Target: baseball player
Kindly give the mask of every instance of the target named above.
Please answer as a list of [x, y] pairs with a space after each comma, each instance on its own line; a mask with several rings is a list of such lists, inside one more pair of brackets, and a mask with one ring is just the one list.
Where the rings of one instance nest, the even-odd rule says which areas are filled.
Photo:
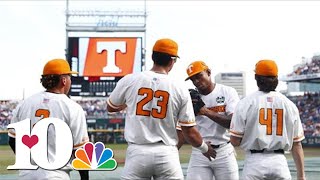
[[301, 180], [305, 179], [304, 166], [304, 157], [301, 142], [304, 138], [304, 134], [298, 110], [294, 103], [280, 93], [275, 91], [278, 84], [278, 69], [274, 60], [262, 60], [256, 63], [255, 72], [255, 77], [259, 90], [241, 100], [237, 106], [231, 122], [231, 143], [235, 146], [239, 146], [246, 151], [246, 154], [242, 178], [246, 180], [269, 179], [291, 179], [290, 173], [284, 152], [292, 149], [292, 154], [297, 170], [297, 179]]
[[215, 152], [212, 147], [207, 145], [202, 139], [195, 127], [195, 120], [190, 96], [187, 89], [180, 82], [168, 76], [178, 57], [178, 46], [176, 42], [170, 39], [159, 39], [153, 47], [153, 52], [152, 57], [154, 64], [151, 70], [125, 76], [117, 84], [107, 101], [107, 105], [108, 111], [113, 112], [119, 111], [127, 107], [125, 125], [125, 138], [128, 144], [124, 169], [120, 178], [129, 180], [136, 179], [164, 179], [168, 180], [175, 179], [183, 179], [182, 169], [180, 164], [178, 150], [176, 146], [178, 141], [176, 130], [177, 120], [181, 125], [182, 131], [189, 142], [207, 158], [215, 157]]
[[[205, 141], [210, 141], [212, 147], [216, 150], [217, 154], [216, 159], [210, 161], [202, 156], [199, 156], [200, 151], [192, 147], [192, 151], [187, 172], [187, 179], [192, 180], [235, 180], [239, 179], [238, 170], [238, 165], [235, 156], [233, 147], [230, 142], [230, 134], [228, 132], [231, 120], [235, 107], [239, 100], [238, 94], [234, 88], [220, 84], [213, 83], [211, 79], [211, 71], [203, 61], [194, 61], [188, 66], [187, 71], [188, 77], [186, 80], [190, 79], [197, 89], [199, 94], [198, 95], [199, 99], [195, 101], [193, 93], [197, 93], [197, 90], [191, 90], [191, 94], [193, 102], [198, 101], [202, 102], [200, 107], [196, 107], [197, 102], [194, 105], [197, 127], [201, 135]], [[180, 146], [183, 143], [179, 143]]]
[[[84, 112], [80, 105], [69, 99], [67, 95], [70, 89], [71, 83], [71, 74], [76, 74], [77, 72], [71, 71], [68, 62], [62, 59], [54, 59], [49, 61], [48, 61], [44, 67], [41, 82], [46, 91], [38, 93], [28, 98], [18, 105], [14, 111], [11, 123], [19, 122], [28, 118], [31, 119], [31, 127], [39, 121], [44, 118], [52, 117], [60, 119], [68, 124], [72, 133], [74, 146], [74, 150], [80, 147], [88, 141], [87, 125]], [[39, 167], [37, 170], [19, 170], [19, 178], [24, 179], [40, 180], [49, 179], [47, 180], [56, 179], [70, 179], [69, 172], [71, 170], [66, 167], [55, 171], [50, 171]], [[54, 161], [55, 153], [55, 132], [54, 127], [49, 126], [48, 131], [48, 150], [48, 160], [52, 162]], [[9, 144], [15, 153], [15, 134], [14, 129], [9, 129], [8, 136], [9, 134]], [[88, 179], [88, 171], [79, 171], [82, 180], [84, 179]]]

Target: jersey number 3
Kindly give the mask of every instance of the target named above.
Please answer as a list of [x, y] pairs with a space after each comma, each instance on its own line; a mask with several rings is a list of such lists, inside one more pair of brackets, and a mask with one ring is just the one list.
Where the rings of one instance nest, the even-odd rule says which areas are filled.
[[[262, 125], [266, 125], [266, 134], [268, 135], [272, 135], [272, 124], [273, 118], [272, 110], [271, 108], [267, 108], [266, 111], [265, 110], [265, 108], [261, 108], [259, 111], [259, 123]], [[283, 132], [283, 109], [275, 109], [275, 113], [277, 118], [276, 119], [276, 135], [278, 136], [282, 136]], [[265, 117], [265, 112], [268, 112], [267, 113], [267, 115]]]
[[41, 117], [41, 119], [48, 118], [50, 115], [50, 111], [46, 109], [38, 109], [35, 114], [36, 117]]
[[[168, 101], [169, 99], [169, 94], [168, 92], [159, 90], [155, 91], [149, 88], [140, 88], [138, 92], [138, 95], [145, 96], [142, 100], [137, 103], [136, 111], [136, 115], [146, 116], [150, 116], [150, 115], [155, 118], [163, 119], [166, 117]], [[158, 98], [157, 103], [158, 108], [159, 106], [159, 110], [155, 108], [153, 108], [150, 110], [145, 110], [144, 107], [146, 104], [153, 100], [153, 98]]]

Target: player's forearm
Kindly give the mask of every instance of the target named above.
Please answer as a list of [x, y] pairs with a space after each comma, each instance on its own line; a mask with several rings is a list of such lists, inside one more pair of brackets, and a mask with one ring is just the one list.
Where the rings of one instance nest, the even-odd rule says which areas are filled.
[[197, 147], [201, 146], [202, 142], [203, 142], [202, 138], [198, 132], [198, 131], [194, 126], [190, 127], [183, 126], [181, 127], [183, 136], [186, 141], [190, 143], [193, 147]]
[[293, 143], [292, 151], [292, 155], [296, 166], [297, 172], [297, 179], [299, 180], [303, 180], [305, 179], [304, 164], [304, 153], [302, 147], [301, 142], [297, 142]]
[[233, 146], [240, 146], [242, 138], [236, 137], [232, 135], [231, 134], [230, 141]]
[[124, 110], [127, 106], [125, 104], [117, 107], [116, 108], [111, 106], [108, 104], [107, 105], [107, 111], [110, 112], [118, 112]]
[[203, 111], [201, 110], [202, 113], [213, 121], [217, 123], [225, 128], [229, 129], [230, 127], [230, 126], [232, 115], [226, 116], [227, 115], [222, 115], [213, 111], [210, 110], [206, 108], [203, 108]]
[[180, 149], [185, 142], [184, 136], [183, 135], [182, 130], [175, 130], [177, 131], [178, 141], [177, 148]]
[[183, 127], [181, 127], [185, 140], [187, 141], [194, 147], [200, 151], [204, 156], [208, 158], [209, 161], [216, 157], [216, 151], [210, 146], [210, 142], [204, 142], [199, 132], [194, 126], [190, 127], [181, 126]]
[[10, 146], [14, 153], [15, 153], [15, 138], [9, 137], [9, 142], [8, 142]]

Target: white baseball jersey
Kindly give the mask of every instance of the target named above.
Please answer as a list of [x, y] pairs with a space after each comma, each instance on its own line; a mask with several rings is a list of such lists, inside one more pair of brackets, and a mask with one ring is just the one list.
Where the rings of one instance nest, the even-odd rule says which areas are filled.
[[145, 71], [140, 73], [127, 75], [120, 80], [111, 94], [107, 102], [112, 107], [116, 108], [121, 105], [127, 104], [125, 128], [125, 138], [128, 143], [141, 144], [148, 144], [162, 141], [167, 145], [176, 145], [178, 140], [177, 138], [176, 125], [178, 120], [181, 126], [195, 126], [195, 119], [190, 95], [187, 88], [180, 82], [172, 78], [165, 74], [161, 74], [150, 71]]
[[[202, 115], [198, 115], [196, 118], [197, 127], [201, 135], [205, 141], [209, 141], [215, 145], [223, 145], [216, 149], [217, 153], [217, 157], [213, 161], [209, 161], [206, 157], [202, 156], [200, 151], [196, 148], [192, 148], [192, 153], [191, 155], [187, 172], [187, 179], [190, 180], [214, 179], [219, 180], [223, 179], [234, 180], [239, 179], [238, 170], [238, 165], [234, 153], [234, 149], [231, 144], [227, 144], [230, 140], [230, 134], [228, 129], [223, 127], [206, 116]], [[213, 91], [207, 95], [201, 95], [201, 98], [205, 104], [206, 108], [219, 114], [228, 116], [234, 112], [236, 105], [239, 101], [239, 97], [235, 89], [231, 87], [216, 83]]]
[[[72, 133], [73, 141], [74, 145], [73, 146], [75, 150], [85, 144], [89, 139], [88, 137], [86, 120], [84, 112], [81, 106], [70, 99], [64, 94], [58, 94], [46, 92], [41, 92], [30, 97], [19, 104], [13, 113], [13, 117], [11, 123], [19, 122], [28, 118], [31, 119], [31, 127], [35, 124], [40, 120], [44, 118], [51, 117], [60, 119], [68, 124]], [[42, 178], [65, 177], [65, 175], [60, 171], [48, 171], [40, 168], [39, 167], [37, 171], [33, 170], [20, 170], [20, 176], [24, 176], [26, 178], [30, 178], [34, 179], [35, 177]], [[55, 155], [55, 132], [53, 127], [49, 125], [48, 132], [48, 138], [51, 140], [48, 140], [48, 158], [49, 162], [53, 162]], [[15, 138], [15, 134], [14, 129], [9, 129], [8, 136]]]
[[[239, 97], [235, 89], [231, 87], [216, 83], [213, 91], [207, 95], [201, 95], [201, 98], [205, 104], [205, 107], [212, 111], [213, 111], [222, 115], [226, 115], [227, 116], [233, 113], [237, 104], [239, 101]], [[217, 145], [226, 143], [226, 142], [230, 141], [230, 137], [229, 130], [220, 125], [204, 115], [200, 115], [196, 117], [197, 127], [201, 135], [205, 141], [211, 141], [211, 144]]]
[[275, 92], [265, 93], [261, 91], [257, 91], [241, 100], [238, 104], [232, 119], [230, 129], [231, 135], [242, 138], [240, 147], [245, 150], [263, 150], [261, 149], [273, 150], [282, 149], [286, 151], [291, 149], [294, 142], [298, 142], [304, 140], [304, 134], [298, 110], [293, 102], [279, 92]]

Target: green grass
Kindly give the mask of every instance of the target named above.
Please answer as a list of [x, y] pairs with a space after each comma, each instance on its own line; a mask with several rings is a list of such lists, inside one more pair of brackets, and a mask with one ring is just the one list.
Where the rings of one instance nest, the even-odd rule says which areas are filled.
[[[7, 170], [7, 166], [9, 165], [13, 165], [15, 160], [15, 158], [14, 154], [11, 149], [8, 145], [0, 145], [0, 174], [12, 174], [17, 172], [14, 170]], [[123, 166], [124, 161], [127, 147], [127, 144], [105, 144], [106, 148], [111, 148], [114, 152], [114, 157], [120, 166]], [[180, 162], [183, 163], [188, 163], [190, 158], [191, 150], [192, 149], [190, 145], [186, 144], [184, 145], [183, 145], [179, 151], [180, 157]], [[306, 148], [305, 146], [304, 151], [305, 157], [320, 157], [320, 148], [310, 147]], [[235, 150], [236, 150], [237, 156], [237, 160], [243, 160], [245, 155], [244, 151], [237, 147]], [[286, 154], [286, 155], [288, 159], [292, 159], [292, 158], [291, 154]]]
[[15, 162], [15, 157], [13, 152], [10, 147], [11, 146], [5, 145], [0, 145], [0, 160], [1, 158], [0, 165], [0, 174], [11, 174], [16, 173], [16, 170], [7, 170], [7, 166], [9, 165], [13, 165]]
[[180, 158], [180, 162], [183, 163], [188, 163], [190, 158], [190, 155], [192, 150], [192, 146], [187, 144], [186, 144], [182, 146], [179, 151]]

